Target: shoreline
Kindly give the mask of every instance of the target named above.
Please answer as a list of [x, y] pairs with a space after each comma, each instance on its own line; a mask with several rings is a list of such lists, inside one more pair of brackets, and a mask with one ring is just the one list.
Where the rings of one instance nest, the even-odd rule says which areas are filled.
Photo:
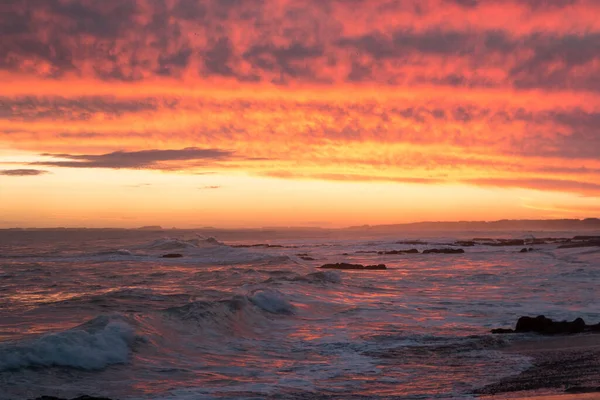
[[541, 400], [562, 399], [600, 399], [600, 335], [592, 333], [555, 336], [549, 337], [539, 336], [513, 342], [503, 351], [509, 353], [532, 357], [532, 366], [519, 374], [504, 378], [495, 383], [489, 384], [477, 390], [474, 394], [480, 398], [495, 399], [534, 399]]

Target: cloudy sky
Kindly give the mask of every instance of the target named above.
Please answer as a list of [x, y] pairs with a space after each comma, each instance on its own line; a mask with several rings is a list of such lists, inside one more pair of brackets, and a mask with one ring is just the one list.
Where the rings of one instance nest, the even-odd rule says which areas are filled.
[[600, 215], [600, 0], [6, 0], [0, 6], [0, 226], [134, 226], [158, 224], [170, 227], [308, 225], [339, 226], [436, 220], [488, 220], [506, 218], [580, 218]]

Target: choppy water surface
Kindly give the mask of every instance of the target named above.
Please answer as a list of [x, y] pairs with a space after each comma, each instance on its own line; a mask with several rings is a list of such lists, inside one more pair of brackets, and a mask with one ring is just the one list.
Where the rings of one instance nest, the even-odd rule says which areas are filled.
[[[526, 368], [529, 360], [499, 351], [514, 337], [488, 335], [489, 328], [513, 325], [518, 316], [543, 314], [558, 319], [582, 316], [590, 322], [600, 322], [600, 300], [595, 292], [600, 281], [600, 248], [556, 249], [557, 245], [535, 245], [536, 251], [522, 254], [519, 247], [474, 246], [457, 255], [429, 254], [383, 255], [359, 252], [401, 249], [441, 247], [456, 240], [448, 234], [427, 234], [424, 244], [398, 244], [408, 236], [381, 238], [254, 239], [250, 236], [233, 240], [199, 238], [192, 232], [83, 231], [79, 232], [5, 232], [0, 232], [0, 399], [19, 399], [42, 395], [71, 396], [90, 394], [125, 399], [300, 398], [468, 398], [473, 389]], [[341, 271], [316, 269], [323, 263], [338, 262], [386, 263], [388, 271]], [[235, 247], [235, 244], [269, 243], [278, 247]], [[179, 252], [183, 258], [163, 259], [161, 254]], [[521, 232], [503, 233], [503, 237], [526, 237]]]

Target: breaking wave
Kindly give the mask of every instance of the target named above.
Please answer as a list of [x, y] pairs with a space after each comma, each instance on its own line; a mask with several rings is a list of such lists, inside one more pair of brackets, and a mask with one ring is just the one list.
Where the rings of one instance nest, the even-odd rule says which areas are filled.
[[165, 238], [156, 240], [143, 247], [150, 249], [161, 250], [174, 250], [194, 248], [216, 246], [225, 246], [225, 244], [212, 237], [207, 238], [196, 238], [187, 240], [174, 238]]
[[295, 308], [284, 296], [281, 292], [271, 289], [260, 289], [252, 292], [248, 297], [250, 302], [259, 308], [270, 313], [277, 314], [291, 315], [295, 313]]
[[185, 305], [169, 308], [164, 311], [169, 315], [175, 316], [183, 320], [191, 321], [196, 321], [200, 324], [212, 321], [218, 324], [224, 324], [232, 321], [241, 319], [252, 323], [257, 315], [257, 311], [262, 314], [293, 315], [297, 308], [287, 300], [284, 294], [276, 290], [270, 289], [257, 289], [245, 295], [237, 295], [227, 299], [194, 301]]
[[128, 362], [132, 345], [136, 337], [134, 328], [122, 318], [102, 316], [96, 318], [81, 326], [65, 331], [43, 335], [35, 339], [4, 343], [0, 347], [0, 371], [40, 367], [68, 367], [86, 370], [101, 370], [112, 364], [122, 364]]
[[148, 255], [161, 255], [161, 252], [174, 252], [181, 253], [184, 258], [178, 258], [177, 263], [197, 263], [226, 264], [261, 263], [265, 262], [272, 263], [277, 263], [286, 262], [291, 259], [287, 256], [273, 254], [251, 250], [244, 248], [234, 248], [223, 243], [214, 238], [211, 237], [207, 238], [182, 239], [174, 238], [163, 238], [142, 246], [139, 249], [148, 253]]

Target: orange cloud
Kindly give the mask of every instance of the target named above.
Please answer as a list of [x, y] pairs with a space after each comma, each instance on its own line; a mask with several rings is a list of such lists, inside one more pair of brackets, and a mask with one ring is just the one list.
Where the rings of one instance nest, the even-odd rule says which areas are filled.
[[472, 179], [464, 182], [484, 186], [509, 187], [542, 190], [548, 190], [568, 192], [574, 192], [591, 196], [596, 196], [600, 195], [600, 183], [584, 182], [569, 180], [543, 179], [538, 179], [496, 178], [483, 178], [481, 179]]
[[61, 0], [37, 2], [35, 9], [30, 9], [29, 3], [12, 0], [3, 3], [0, 10], [3, 40], [0, 49], [0, 69], [54, 79], [66, 76], [120, 82], [145, 81], [165, 77], [186, 81], [217, 79], [240, 82], [285, 85], [300, 83], [327, 85], [352, 82], [365, 82], [378, 85], [441, 85], [455, 87], [493, 87], [600, 90], [597, 78], [599, 69], [600, 24], [594, 16], [600, 12], [600, 5], [593, 1], [544, 2], [538, 1], [462, 1], [432, 0], [424, 1], [374, 0], [370, 1], [308, 0], [301, 2], [285, 0], [223, 2], [219, 0], [191, 0], [104, 2]]
[[[60, 0], [29, 2], [11, 0], [0, 3], [0, 149], [29, 156], [15, 168], [32, 171], [41, 165], [54, 173], [37, 179], [96, 174], [152, 170], [182, 174], [225, 173], [259, 180], [273, 177], [308, 186], [324, 181], [362, 185], [402, 184], [428, 188], [471, 185], [470, 190], [488, 191], [476, 187], [522, 188], [600, 197], [600, 19], [600, 3], [589, 0], [486, 0], [262, 0], [140, 0], [122, 1]], [[193, 188], [217, 188], [220, 182], [211, 182]], [[11, 157], [2, 157], [0, 163], [15, 165]], [[226, 189], [213, 194], [226, 197]]]

